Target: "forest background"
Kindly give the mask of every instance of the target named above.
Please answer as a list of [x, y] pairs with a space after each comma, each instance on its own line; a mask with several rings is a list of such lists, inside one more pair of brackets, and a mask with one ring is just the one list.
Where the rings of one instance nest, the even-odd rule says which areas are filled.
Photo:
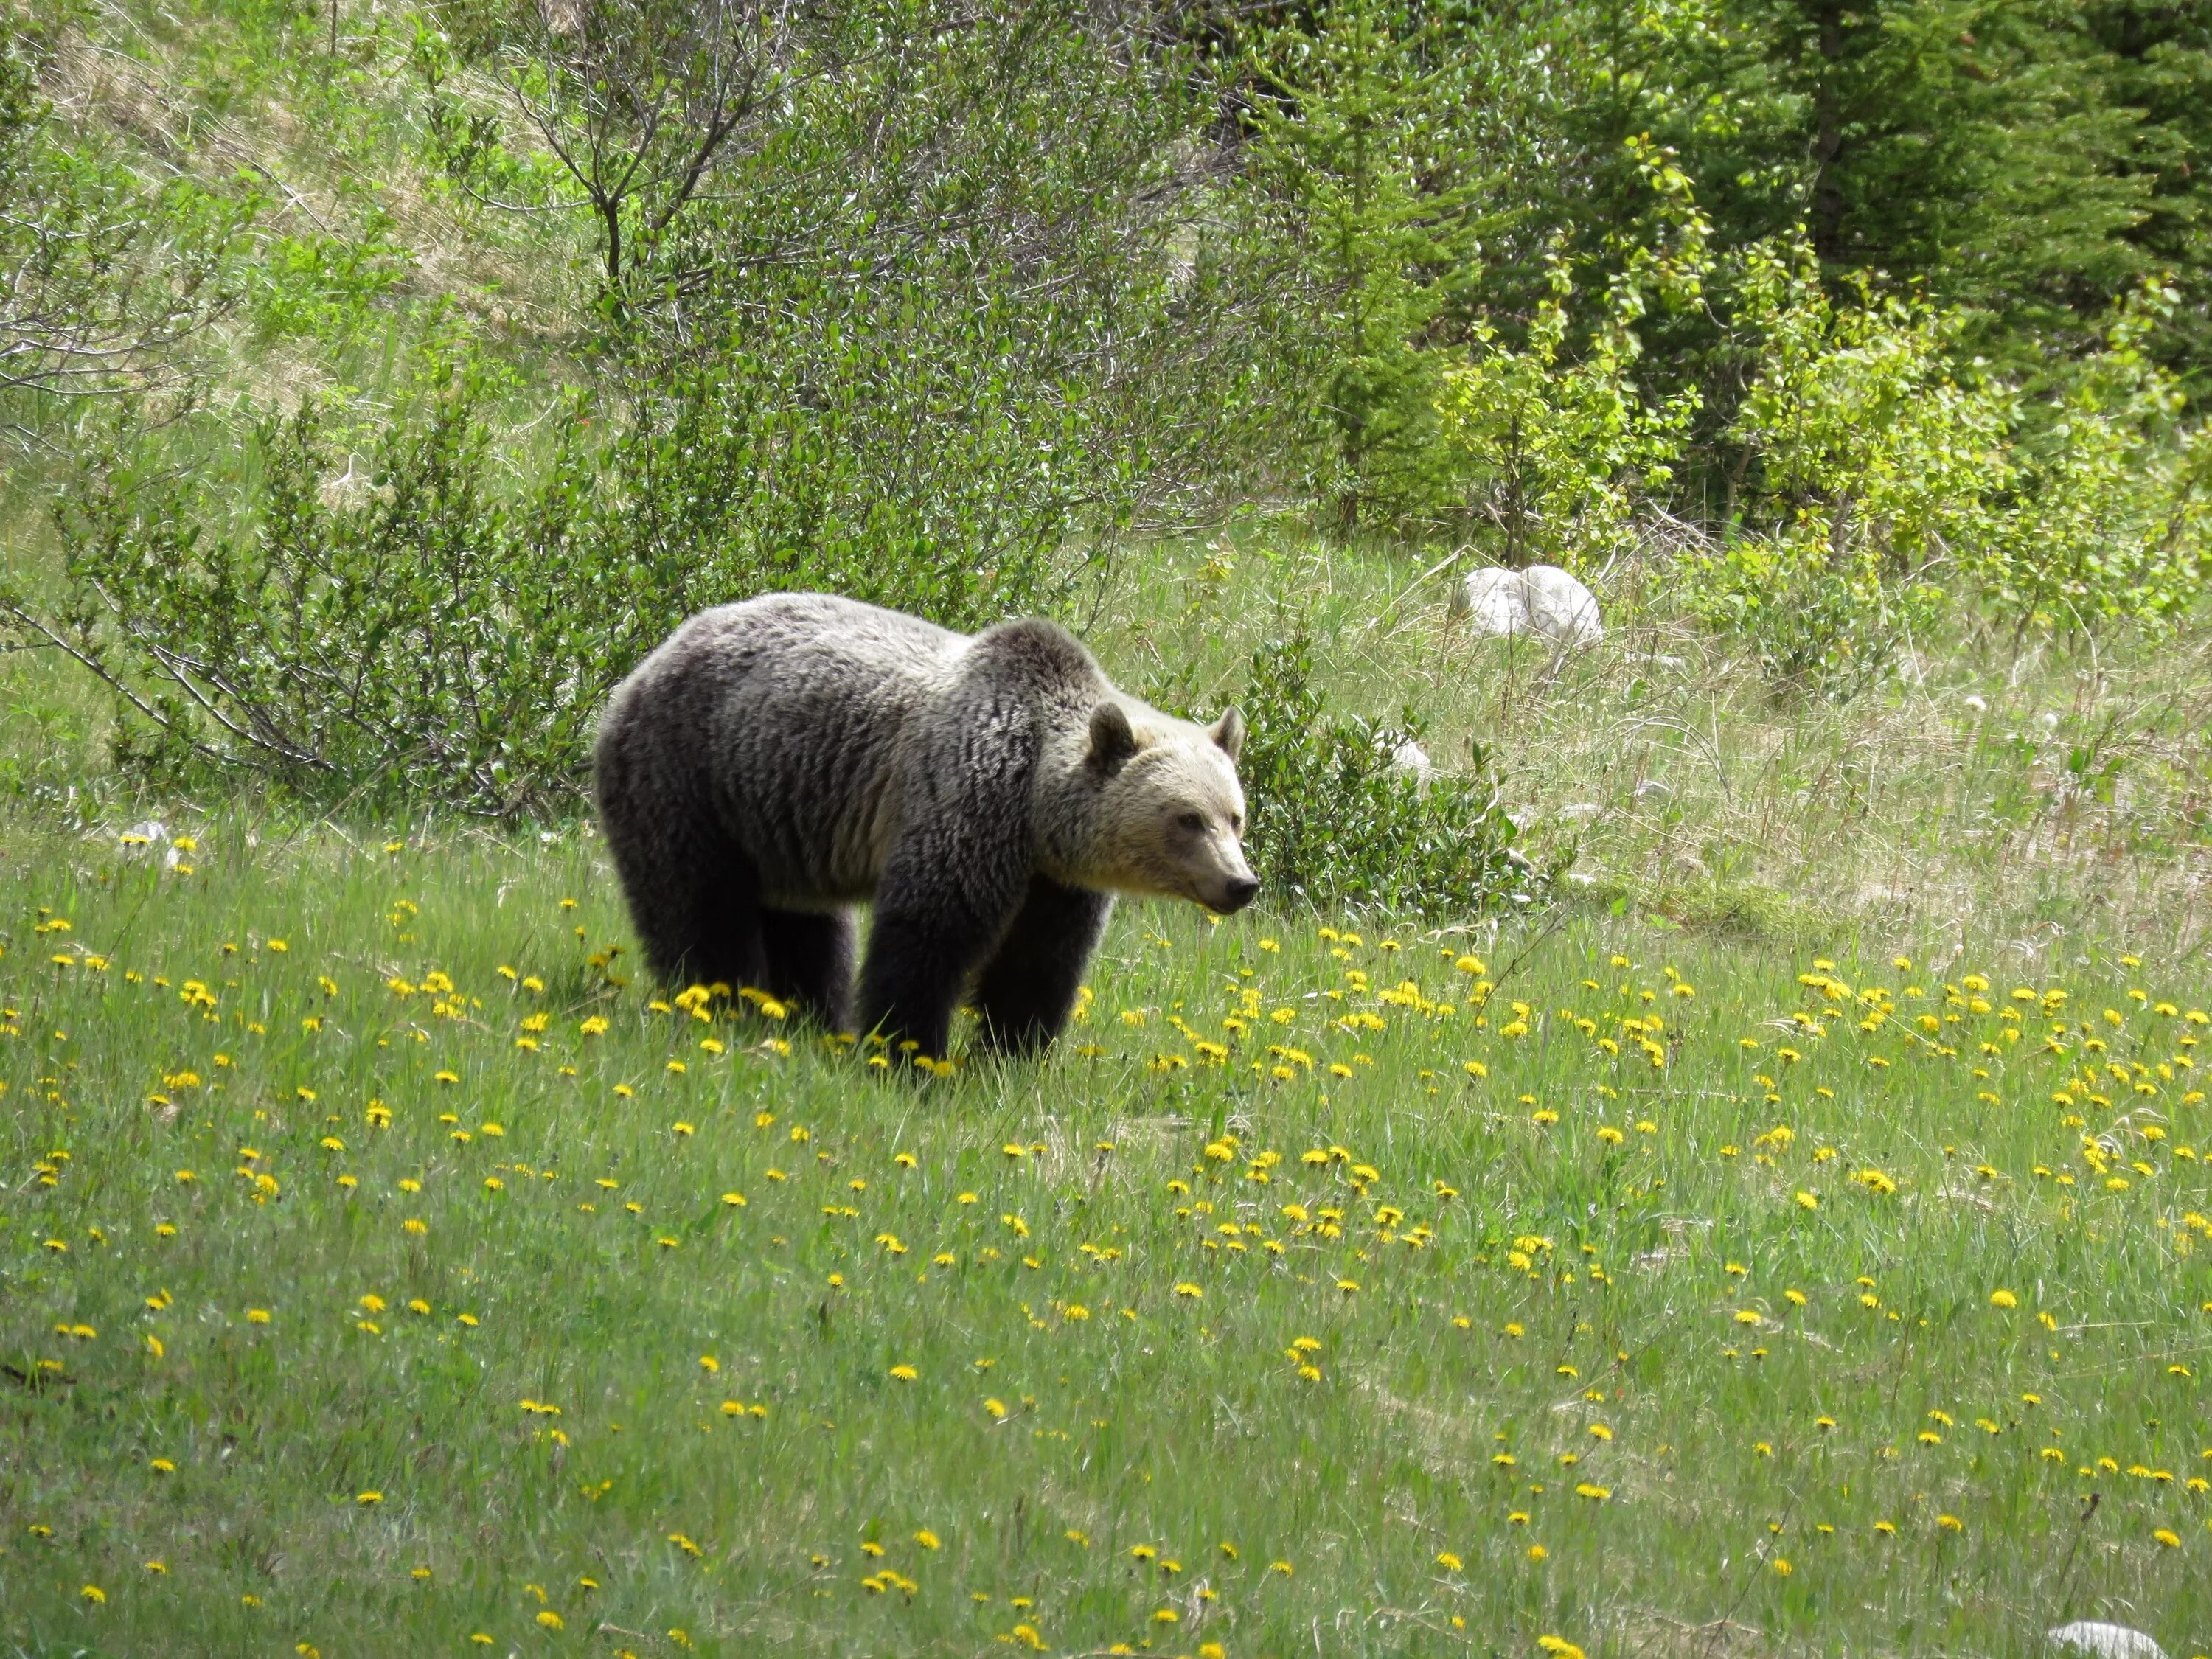
[[[766, 6], [738, 0], [313, 5], [18, 6], [0, 70], [0, 417], [6, 428], [8, 792], [84, 818], [148, 795], [209, 801], [235, 789], [343, 814], [446, 807], [509, 825], [574, 811], [586, 732], [607, 688], [678, 618], [702, 604], [773, 587], [831, 587], [964, 627], [1036, 610], [1087, 628], [1134, 687], [1173, 707], [1253, 701], [1262, 864], [1279, 892], [1465, 907], [1510, 886], [1495, 743], [1528, 720], [1387, 641], [1476, 563], [1561, 562], [1597, 585], [1620, 621], [1673, 630], [1698, 696], [1725, 685], [1739, 731], [1815, 722], [1959, 653], [2006, 678], [2170, 663], [2212, 558], [2212, 17], [2197, 4], [1597, 3], [1288, 8], [1130, 4]], [[2090, 691], [2079, 730], [1990, 733], [2036, 817], [2112, 806], [2130, 745], [2193, 824], [2199, 757], [2146, 726], [2113, 731]], [[1419, 799], [1384, 757], [1418, 734], [1445, 739], [1447, 787]], [[1729, 848], [1681, 844], [1658, 874], [1726, 875]]]

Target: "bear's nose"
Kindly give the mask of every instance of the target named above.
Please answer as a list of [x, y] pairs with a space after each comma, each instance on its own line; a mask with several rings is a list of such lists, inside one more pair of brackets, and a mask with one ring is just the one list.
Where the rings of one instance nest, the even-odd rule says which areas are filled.
[[1248, 877], [1231, 878], [1225, 885], [1224, 914], [1233, 913], [1244, 908], [1256, 896], [1261, 884], [1256, 879]]

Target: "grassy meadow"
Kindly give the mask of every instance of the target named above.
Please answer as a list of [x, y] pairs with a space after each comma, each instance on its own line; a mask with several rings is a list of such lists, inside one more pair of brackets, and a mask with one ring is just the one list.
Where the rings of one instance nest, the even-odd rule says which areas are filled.
[[0, 1601], [12, 1652], [93, 1654], [1157, 1652], [1162, 1654], [2029, 1652], [2064, 1617], [2119, 1617], [2186, 1655], [2212, 1646], [2212, 1427], [2202, 1402], [2212, 1320], [2203, 969], [2094, 951], [2027, 968], [1858, 921], [1833, 955], [1583, 905], [1469, 930], [1125, 906], [1092, 972], [1085, 1020], [1042, 1064], [902, 1083], [748, 1000], [667, 1000], [624, 979], [626, 927], [588, 830], [508, 842], [468, 831], [284, 836], [245, 814], [209, 818], [186, 848], [12, 827], [0, 867], [6, 1200], [0, 1211]]
[[[172, 578], [144, 623], [149, 649], [247, 665], [304, 743], [333, 708], [277, 626], [386, 529], [424, 555], [349, 568], [376, 600], [448, 599], [428, 555], [526, 547], [421, 635], [362, 627], [381, 731], [416, 775], [283, 797], [262, 775], [119, 763], [115, 702], [47, 633], [0, 637], [0, 1656], [1138, 1655], [1162, 1659], [2019, 1657], [2071, 1618], [2148, 1632], [2172, 1659], [2212, 1656], [2212, 633], [2179, 458], [2212, 455], [2176, 381], [2146, 372], [2112, 309], [2173, 252], [2117, 246], [2155, 198], [2185, 228], [2209, 46], [2159, 46], [2160, 8], [2015, 9], [1982, 55], [1919, 3], [1843, 15], [1942, 120], [1970, 124], [2005, 167], [1960, 174], [1976, 210], [2021, 213], [1954, 252], [1965, 287], [1888, 266], [1917, 297], [1973, 306], [1990, 251], [2080, 251], [2108, 221], [2095, 281], [1993, 337], [2046, 418], [2012, 434], [2002, 468], [1959, 404], [1948, 334], [1906, 309], [1786, 317], [1820, 374], [1785, 385], [1802, 424], [1758, 440], [1716, 404], [1677, 459], [1612, 453], [1692, 392], [1741, 400], [1779, 325], [1744, 321], [1745, 185], [1810, 200], [1783, 58], [1737, 59], [1782, 10], [1608, 5], [1406, 9], [1465, 32], [1453, 65], [1393, 48], [1403, 180], [1267, 163], [1188, 61], [1147, 54], [1220, 27], [1382, 15], [1323, 8], [761, 8], [827, 33], [664, 234], [604, 277], [602, 220], [578, 209], [544, 76], [591, 77], [556, 14], [685, 17], [732, 8], [258, 0], [17, 7], [28, 78], [10, 130], [53, 137], [47, 220], [0, 211], [0, 276], [76, 248], [92, 301], [128, 259], [88, 228], [146, 215], [131, 247], [161, 273], [211, 203], [252, 200], [220, 292], [106, 387], [128, 399], [0, 393], [0, 605], [103, 615], [103, 524], [144, 556], [113, 568]], [[1093, 965], [1079, 1022], [1043, 1059], [908, 1079], [757, 998], [660, 993], [635, 967], [614, 882], [580, 800], [496, 831], [422, 804], [484, 663], [537, 666], [557, 698], [635, 659], [616, 623], [702, 562], [857, 587], [948, 617], [1000, 613], [971, 580], [1048, 553], [1050, 581], [1019, 592], [1075, 627], [1120, 685], [1207, 716], [1249, 691], [1261, 645], [1304, 633], [1330, 719], [1412, 713], [1447, 773], [1480, 775], [1517, 823], [1527, 903], [1448, 927], [1270, 894], [1218, 922], [1164, 904], [1122, 906]], [[1449, 606], [1503, 474], [1458, 450], [1452, 505], [1356, 531], [1338, 507], [1345, 368], [1370, 362], [1370, 283], [1407, 349], [1387, 376], [1426, 433], [1443, 381], [1486, 364], [1568, 458], [1514, 521], [1618, 533], [1559, 545], [1601, 597], [1601, 645], [1555, 658], [1528, 641], [1474, 641]], [[1955, 591], [1848, 700], [1761, 670], [1759, 634], [1872, 546]], [[2083, 152], [2074, 127], [2021, 125], [2038, 111], [2110, 114], [2123, 209], [2050, 185], [2063, 223], [1991, 179]], [[1700, 557], [1798, 549], [1820, 578], [1718, 629], [1694, 593]], [[1648, 338], [1530, 355], [1553, 251], [1578, 246], [1571, 340], [1650, 286]], [[263, 419], [313, 404], [335, 448], [282, 515]], [[2093, 25], [2145, 33], [2161, 125], [2072, 54]], [[2000, 605], [1947, 515], [2049, 556]], [[234, 586], [224, 537], [282, 520], [292, 567]], [[2203, 381], [2203, 259], [2156, 352]], [[434, 372], [453, 367], [483, 422], [432, 453]], [[1948, 199], [1915, 173], [1866, 200], [1883, 236]], [[605, 636], [549, 641], [515, 623], [519, 592]], [[570, 498], [603, 514], [539, 544], [517, 529]], [[2016, 522], [2005, 468], [2032, 462], [2053, 501]], [[632, 522], [659, 563], [585, 557]], [[2024, 32], [2053, 54], [2011, 77], [1997, 36]], [[475, 641], [466, 674], [391, 641]], [[380, 503], [434, 495], [443, 516], [383, 520]], [[82, 519], [118, 477], [129, 523]]]

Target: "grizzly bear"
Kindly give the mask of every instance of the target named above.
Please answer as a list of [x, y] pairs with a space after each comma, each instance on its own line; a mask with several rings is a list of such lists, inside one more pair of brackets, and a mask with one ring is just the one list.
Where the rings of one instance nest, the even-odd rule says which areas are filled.
[[689, 619], [617, 689], [600, 722], [593, 761], [598, 812], [648, 965], [664, 981], [755, 987], [841, 1031], [854, 1024], [854, 905], [873, 903], [866, 958], [859, 975], [857, 1029], [905, 1052], [944, 1058], [963, 995], [979, 1013], [983, 1043], [1006, 1053], [1032, 1050], [1060, 1032], [1116, 893], [1180, 896], [1224, 915], [1249, 904], [1259, 889], [1241, 848], [1245, 804], [1235, 768], [1244, 724], [1233, 708], [1206, 727], [1164, 715], [1113, 687], [1085, 646], [1050, 622], [1016, 620], [965, 636], [916, 618], [827, 594], [777, 594], [708, 610]]

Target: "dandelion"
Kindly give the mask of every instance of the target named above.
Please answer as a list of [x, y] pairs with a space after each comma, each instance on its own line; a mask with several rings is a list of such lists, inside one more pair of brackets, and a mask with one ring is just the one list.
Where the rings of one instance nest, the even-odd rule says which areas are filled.
[[1463, 1565], [1461, 1558], [1449, 1552], [1438, 1553], [1435, 1558], [1436, 1563], [1449, 1571], [1459, 1571]]
[[355, 1501], [359, 1506], [368, 1507], [382, 1503], [384, 1494], [380, 1491], [372, 1489], [358, 1492]]
[[2006, 1289], [1998, 1289], [1991, 1292], [1990, 1298], [1990, 1305], [1998, 1309], [2008, 1310], [2018, 1307], [2018, 1298], [2013, 1291]]
[[893, 1379], [904, 1382], [910, 1382], [918, 1379], [919, 1372], [912, 1364], [902, 1364], [890, 1367], [889, 1374]]

